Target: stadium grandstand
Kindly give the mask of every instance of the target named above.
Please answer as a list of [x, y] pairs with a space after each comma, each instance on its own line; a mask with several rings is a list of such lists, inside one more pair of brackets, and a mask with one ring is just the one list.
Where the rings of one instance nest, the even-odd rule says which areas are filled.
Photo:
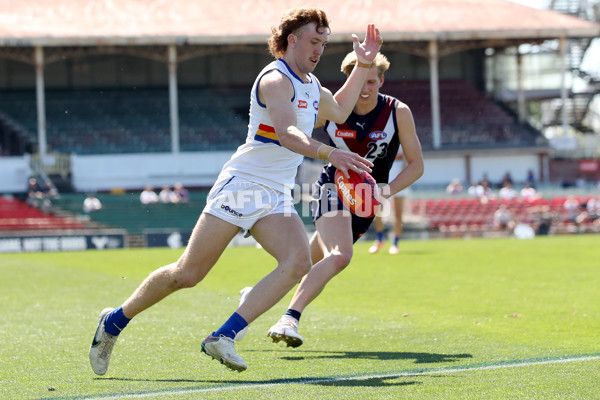
[[[266, 5], [256, 0], [217, 2], [178, 0], [153, 2], [130, 0], [120, 2], [55, 0], [50, 8], [43, 0], [0, 1], [0, 193], [14, 197], [1, 205], [0, 223], [32, 223], [37, 214], [11, 202], [26, 201], [28, 177], [37, 176], [58, 189], [61, 195], [53, 201], [53, 207], [40, 218], [57, 217], [57, 230], [119, 229], [118, 219], [139, 211], [137, 195], [145, 185], [160, 187], [180, 182], [192, 189], [209, 188], [224, 162], [246, 137], [249, 91], [257, 72], [271, 60], [266, 48], [271, 26], [277, 25], [283, 10], [305, 3], [289, 0]], [[438, 212], [460, 216], [464, 212], [438, 206], [439, 189], [456, 177], [466, 184], [485, 175], [494, 182], [509, 172], [518, 184], [525, 182], [527, 170], [533, 172], [536, 182], [555, 187], [584, 179], [588, 188], [600, 179], [600, 115], [594, 109], [600, 94], [600, 76], [581, 67], [586, 53], [600, 33], [598, 1], [548, 0], [543, 10], [506, 0], [407, 0], [400, 2], [377, 0], [366, 12], [362, 3], [322, 0], [317, 5], [327, 11], [333, 23], [329, 45], [315, 72], [323, 83], [335, 91], [345, 79], [339, 71], [340, 60], [351, 48], [351, 33], [361, 34], [367, 22], [377, 22], [385, 41], [382, 49], [392, 64], [381, 89], [410, 105], [425, 155], [425, 174], [414, 187], [421, 190], [412, 210], [434, 232], [489, 231], [489, 207], [476, 207], [483, 215], [465, 227]], [[188, 228], [187, 220], [200, 209], [201, 194], [199, 200], [163, 209], [157, 207], [140, 211], [143, 215], [126, 231], [137, 236], [146, 228]], [[85, 192], [99, 192], [106, 207], [102, 212], [77, 218]], [[561, 233], [574, 230], [562, 216]], [[564, 193], [550, 189], [546, 193], [564, 199]], [[472, 204], [467, 198], [453, 200], [460, 205]], [[116, 218], [106, 210], [126, 210]], [[312, 174], [303, 172], [304, 182], [311, 182]], [[24, 210], [23, 216], [11, 218], [15, 210]], [[0, 226], [0, 235], [14, 228]], [[164, 216], [179, 211], [183, 218]], [[584, 200], [592, 195], [577, 193]]]

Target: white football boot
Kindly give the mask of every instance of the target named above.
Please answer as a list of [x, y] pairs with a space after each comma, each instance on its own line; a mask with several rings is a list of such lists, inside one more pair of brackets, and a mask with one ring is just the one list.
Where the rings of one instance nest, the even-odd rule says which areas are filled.
[[201, 350], [208, 355], [217, 360], [229, 368], [236, 371], [241, 372], [247, 370], [247, 365], [242, 358], [242, 357], [236, 354], [234, 346], [234, 340], [223, 335], [216, 337], [211, 334], [206, 338], [203, 341], [201, 345]]
[[295, 348], [301, 346], [303, 343], [303, 338], [298, 333], [298, 320], [285, 314], [277, 323], [270, 328], [267, 334], [275, 343], [282, 341], [286, 342], [287, 346]]
[[105, 332], [105, 318], [115, 309], [111, 308], [105, 308], [100, 314], [98, 326], [89, 350], [89, 354], [90, 364], [94, 372], [98, 375], [103, 375], [107, 372], [113, 347], [114, 347], [118, 337]]
[[[252, 287], [244, 287], [240, 292], [240, 298], [238, 307], [241, 306], [252, 289]], [[244, 328], [244, 329], [237, 333], [234, 339], [236, 341], [241, 341], [247, 332], [249, 325]]]
[[380, 251], [383, 246], [384, 246], [385, 242], [386, 241], [382, 241], [376, 240], [368, 250], [370, 254], [374, 254]]

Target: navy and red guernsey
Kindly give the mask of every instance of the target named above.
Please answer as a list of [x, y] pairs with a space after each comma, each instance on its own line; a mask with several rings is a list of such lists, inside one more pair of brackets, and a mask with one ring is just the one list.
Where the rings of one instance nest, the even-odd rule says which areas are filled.
[[[344, 150], [352, 151], [374, 163], [371, 174], [378, 183], [387, 183], [389, 178], [389, 172], [396, 157], [400, 144], [397, 128], [396, 117], [397, 98], [379, 93], [376, 107], [366, 115], [358, 115], [352, 112], [345, 123], [338, 125], [330, 121], [326, 121], [325, 130], [329, 136], [331, 145]], [[326, 169], [336, 168], [329, 164]]]

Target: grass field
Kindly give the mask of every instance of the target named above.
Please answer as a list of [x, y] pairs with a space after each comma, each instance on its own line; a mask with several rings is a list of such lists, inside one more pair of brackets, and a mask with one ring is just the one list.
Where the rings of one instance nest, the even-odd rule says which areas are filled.
[[250, 366], [243, 374], [232, 372], [200, 352], [200, 340], [217, 327], [236, 309], [239, 288], [253, 284], [273, 267], [272, 258], [257, 248], [229, 248], [209, 276], [198, 287], [178, 292], [136, 318], [122, 334], [113, 354], [110, 370], [104, 377], [96, 377], [89, 367], [87, 354], [101, 308], [119, 305], [155, 267], [174, 261], [181, 251], [153, 249], [0, 255], [0, 399], [79, 399], [83, 398], [266, 399], [600, 399], [600, 236], [571, 236], [521, 240], [511, 239], [403, 241], [400, 255], [367, 255], [367, 243], [357, 244], [352, 265], [332, 282], [303, 315], [300, 328], [306, 344], [296, 350], [271, 343], [264, 334], [286, 308], [289, 296], [253, 323], [245, 339], [236, 348]]

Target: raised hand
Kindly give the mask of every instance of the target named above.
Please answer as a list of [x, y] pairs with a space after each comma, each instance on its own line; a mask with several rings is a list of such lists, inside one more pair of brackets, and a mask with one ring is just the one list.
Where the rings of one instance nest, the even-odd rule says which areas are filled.
[[374, 24], [368, 24], [365, 39], [362, 43], [359, 42], [359, 38], [354, 34], [352, 35], [353, 41], [353, 47], [357, 57], [358, 62], [368, 64], [372, 62], [383, 44], [383, 41], [380, 35], [379, 30]]

